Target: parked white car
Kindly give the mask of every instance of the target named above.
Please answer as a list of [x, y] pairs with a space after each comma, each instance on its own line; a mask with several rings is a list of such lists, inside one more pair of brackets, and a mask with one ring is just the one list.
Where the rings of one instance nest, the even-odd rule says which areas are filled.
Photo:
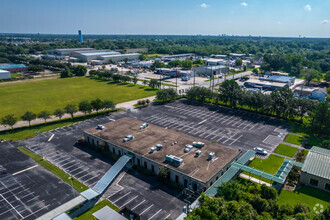
[[263, 155], [267, 155], [269, 153], [267, 151], [262, 148], [258, 147], [256, 147], [255, 149], [254, 147], [254, 152], [255, 150], [257, 154]]

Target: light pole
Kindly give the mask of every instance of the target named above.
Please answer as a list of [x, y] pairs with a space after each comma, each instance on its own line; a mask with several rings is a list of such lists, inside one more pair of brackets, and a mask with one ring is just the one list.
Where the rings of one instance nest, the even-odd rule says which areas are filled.
[[72, 179], [73, 179], [70, 175], [69, 178], [71, 182], [72, 189], [74, 197], [76, 196], [75, 189], [74, 191], [73, 183]]

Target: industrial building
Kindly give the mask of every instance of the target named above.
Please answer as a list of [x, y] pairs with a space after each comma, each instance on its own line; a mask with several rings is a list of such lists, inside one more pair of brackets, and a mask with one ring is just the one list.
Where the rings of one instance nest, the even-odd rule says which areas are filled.
[[205, 65], [210, 66], [215, 66], [226, 65], [226, 60], [222, 59], [218, 59], [213, 58], [205, 60]]
[[[127, 155], [132, 155], [131, 165], [141, 166], [153, 173], [153, 174], [158, 175], [160, 168], [165, 167], [168, 171], [168, 179], [182, 186], [187, 187], [199, 193], [203, 192], [219, 179], [241, 155], [240, 151], [207, 141], [196, 138], [175, 130], [167, 129], [151, 124], [145, 128], [139, 129], [143, 122], [132, 118], [125, 117], [115, 121], [104, 124], [104, 129], [92, 128], [84, 131], [84, 140], [93, 146], [102, 148], [118, 156]], [[193, 142], [204, 142], [204, 146], [193, 147]]]
[[139, 59], [141, 54], [139, 53], [120, 54], [119, 53], [117, 54], [110, 54], [101, 56], [99, 59], [103, 60], [104, 63], [117, 63], [126, 59], [131, 60], [137, 60]]
[[11, 77], [11, 73], [10, 72], [6, 70], [1, 70], [0, 68], [0, 80], [5, 79], [10, 79]]
[[73, 53], [72, 56], [73, 57], [77, 58], [79, 62], [90, 62], [93, 60], [101, 60], [102, 58], [103, 57], [109, 55], [116, 55], [120, 54], [119, 52], [111, 51], [97, 50], [93, 50], [95, 51], [78, 51]]
[[218, 65], [216, 66], [203, 66], [194, 68], [194, 71], [196, 75], [211, 76], [212, 76], [225, 73], [227, 72], [227, 67], [222, 65]]
[[303, 166], [301, 172], [301, 174], [299, 182], [303, 184], [323, 190], [330, 192], [330, 150], [322, 148], [316, 147], [315, 146], [310, 149]]
[[0, 70], [6, 70], [12, 73], [13, 72], [23, 72], [27, 71], [28, 67], [26, 65], [22, 64], [9, 64], [3, 63], [5, 64], [0, 64]]
[[88, 52], [95, 51], [95, 49], [93, 48], [70, 48], [66, 49], [57, 49], [47, 50], [47, 53], [51, 55], [62, 56], [71, 56], [76, 52]]
[[296, 89], [293, 90], [295, 97], [300, 98], [315, 99], [319, 101], [324, 101], [326, 100], [327, 92], [326, 88], [315, 87], [311, 87], [300, 85], [294, 88]]
[[270, 91], [280, 89], [286, 86], [289, 86], [285, 83], [275, 82], [264, 81], [259, 79], [250, 79], [244, 82], [244, 86], [247, 88], [256, 88], [260, 90], [268, 90]]
[[295, 84], [295, 77], [282, 76], [278, 75], [274, 75], [264, 78], [259, 78], [259, 80], [264, 81], [272, 82], [283, 83], [287, 84], [287, 86], [291, 86], [291, 85]]

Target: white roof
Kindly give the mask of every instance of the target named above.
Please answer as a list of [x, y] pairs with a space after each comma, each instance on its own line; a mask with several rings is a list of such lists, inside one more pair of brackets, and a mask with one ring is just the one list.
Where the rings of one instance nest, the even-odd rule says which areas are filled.
[[105, 206], [105, 207], [92, 214], [93, 216], [99, 220], [127, 220], [127, 219], [112, 209], [108, 206]]
[[7, 73], [5, 74], [11, 73], [9, 71], [0, 69], [0, 74], [3, 73]]

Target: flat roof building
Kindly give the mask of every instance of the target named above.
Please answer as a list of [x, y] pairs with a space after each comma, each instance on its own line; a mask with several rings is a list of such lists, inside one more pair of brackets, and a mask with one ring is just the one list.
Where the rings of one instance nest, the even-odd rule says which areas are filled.
[[330, 192], [330, 150], [322, 148], [316, 147], [315, 146], [310, 149], [303, 166], [301, 172], [301, 174], [299, 182], [306, 185]]
[[[134, 155], [131, 162], [135, 165], [144, 167], [156, 175], [161, 167], [166, 167], [169, 171], [168, 179], [176, 183], [189, 188], [199, 193], [204, 191], [214, 183], [238, 158], [241, 152], [237, 150], [204, 140], [199, 139], [188, 135], [182, 132], [171, 129], [167, 129], [151, 124], [146, 129], [138, 129], [144, 122], [132, 118], [126, 117], [103, 125], [106, 129], [100, 130], [95, 127], [84, 131], [84, 137], [87, 142], [95, 146], [102, 146], [110, 152], [120, 156], [124, 154]], [[200, 142], [204, 142], [205, 146], [199, 149], [193, 148], [185, 151], [186, 145], [192, 145], [193, 142]], [[130, 141], [124, 142], [123, 139], [126, 135], [132, 135], [134, 138]], [[163, 146], [160, 150], [154, 151], [151, 148], [159, 144]], [[197, 156], [197, 150], [201, 150], [201, 155]]]
[[259, 78], [259, 80], [272, 82], [285, 83], [289, 86], [293, 85], [295, 82], [295, 77], [291, 77], [278, 75], [274, 75], [264, 78]]
[[26, 65], [22, 64], [12, 64], [2, 63], [4, 64], [0, 64], [0, 70], [6, 70], [10, 72], [23, 72], [27, 71], [27, 67], [28, 68]]
[[47, 50], [47, 53], [50, 54], [61, 56], [72, 56], [74, 52], [80, 52], [84, 51], [86, 52], [96, 50], [93, 48], [67, 48], [65, 49], [57, 49]]
[[215, 66], [224, 65], [226, 64], [226, 60], [222, 59], [211, 58], [206, 60], [205, 61], [205, 65], [210, 66]]
[[10, 79], [11, 77], [11, 73], [9, 71], [0, 69], [0, 80], [3, 79]]
[[248, 88], [257, 88], [261, 90], [274, 90], [279, 89], [283, 87], [288, 86], [287, 83], [277, 82], [266, 81], [258, 79], [250, 79], [244, 82], [244, 86]]
[[227, 67], [223, 65], [218, 65], [216, 66], [207, 66], [195, 67], [194, 70], [195, 74], [198, 75], [211, 76], [226, 73], [227, 71]]
[[104, 60], [104, 63], [108, 63], [111, 62], [116, 63], [118, 62], [123, 61], [127, 58], [129, 60], [137, 60], [139, 59], [141, 54], [140, 53], [136, 53], [122, 54], [116, 53], [118, 54], [114, 54], [102, 55], [100, 59]]

